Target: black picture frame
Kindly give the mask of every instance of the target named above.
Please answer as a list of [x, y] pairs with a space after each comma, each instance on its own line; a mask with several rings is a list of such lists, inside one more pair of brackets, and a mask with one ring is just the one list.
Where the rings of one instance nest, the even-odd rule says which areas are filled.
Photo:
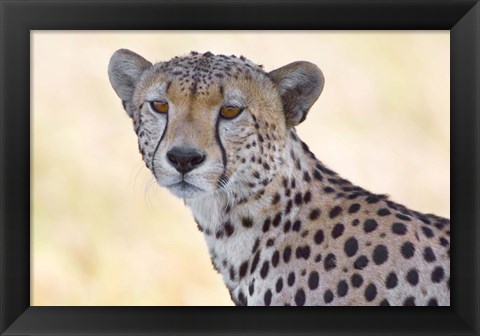
[[[479, 271], [480, 205], [479, 201], [480, 41], [480, 5], [478, 0], [401, 0], [379, 1], [374, 0], [300, 1], [143, 1], [0, 0], [1, 47], [0, 121], [0, 335], [7, 335], [219, 335], [267, 334], [276, 335], [365, 334], [396, 334], [479, 335]], [[448, 307], [381, 308], [351, 307], [284, 308], [154, 307], [30, 307], [30, 30], [114, 30], [195, 29], [294, 29], [366, 29], [451, 30], [451, 163], [452, 275], [451, 279], [452, 305]]]

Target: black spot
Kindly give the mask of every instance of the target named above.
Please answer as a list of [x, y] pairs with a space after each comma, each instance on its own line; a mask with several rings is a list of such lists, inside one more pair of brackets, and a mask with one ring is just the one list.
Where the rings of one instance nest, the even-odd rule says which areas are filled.
[[399, 235], [405, 235], [407, 231], [407, 230], [406, 226], [402, 223], [401, 223], [396, 222], [392, 224], [392, 232]]
[[418, 284], [419, 278], [418, 272], [416, 269], [413, 269], [409, 270], [406, 276], [406, 280], [413, 286], [415, 286]]
[[358, 249], [358, 242], [356, 238], [352, 237], [350, 237], [350, 238], [346, 240], [344, 246], [344, 250], [347, 256], [350, 257], [354, 256], [357, 253]]
[[310, 174], [306, 171], [305, 170], [303, 177], [306, 182], [310, 182], [311, 180]]
[[409, 297], [403, 302], [403, 306], [416, 306], [415, 302], [415, 298], [413, 297]]
[[430, 238], [434, 236], [434, 235], [433, 231], [429, 228], [425, 226], [422, 226], [421, 228], [424, 235], [428, 238]]
[[279, 193], [276, 193], [273, 198], [272, 201], [272, 205], [278, 204], [277, 203], [280, 201], [280, 197]]
[[363, 255], [359, 257], [358, 257], [354, 263], [354, 268], [360, 270], [364, 269], [368, 265], [369, 261], [367, 257]]
[[415, 248], [413, 244], [411, 242], [407, 241], [401, 247], [401, 252], [402, 256], [406, 259], [409, 259], [414, 256], [415, 252]]
[[334, 239], [336, 239], [342, 235], [344, 231], [345, 228], [343, 224], [339, 223], [337, 224], [336, 224], [332, 230], [331, 234]]
[[241, 221], [242, 221], [242, 225], [246, 228], [251, 228], [253, 226], [253, 222], [251, 218], [249, 217], [243, 217]]
[[264, 300], [265, 306], [270, 306], [272, 297], [272, 294], [270, 289], [269, 289], [265, 292], [264, 296]]
[[296, 205], [301, 205], [303, 201], [303, 198], [302, 193], [297, 193], [295, 196], [294, 201]]
[[380, 303], [379, 306], [390, 306], [390, 305], [387, 299], [383, 299]]
[[315, 170], [313, 173], [314, 178], [320, 181], [324, 180], [323, 179], [323, 176], [321, 174], [318, 170]]
[[242, 278], [246, 275], [248, 267], [248, 261], [245, 261], [240, 265], [239, 270], [239, 277]]
[[290, 287], [294, 284], [295, 280], [295, 274], [292, 272], [290, 272], [287, 279], [287, 283]]
[[361, 197], [361, 194], [357, 192], [356, 192], [354, 193], [353, 193], [349, 195], [348, 194], [348, 199], [352, 200], [358, 198], [360, 195]]
[[273, 267], [277, 267], [277, 266], [279, 262], [279, 252], [277, 251], [275, 251], [272, 256], [272, 265]]
[[311, 192], [309, 191], [307, 191], [304, 196], [304, 203], [309, 203], [311, 200]]
[[359, 205], [361, 204], [355, 203], [351, 205], [348, 210], [348, 214], [349, 212], [350, 214], [358, 212], [361, 206]]
[[386, 216], [392, 213], [387, 209], [386, 208], [382, 208], [377, 211], [377, 215], [382, 216]]
[[287, 246], [284, 250], [283, 255], [283, 259], [285, 263], [288, 263], [290, 261], [292, 250], [290, 246]]
[[325, 291], [324, 296], [324, 302], [327, 304], [333, 301], [334, 297], [333, 292], [329, 289]]
[[386, 262], [388, 258], [388, 251], [386, 246], [384, 245], [377, 245], [374, 249], [372, 256], [372, 258], [374, 262], [376, 265], [380, 265]]
[[353, 287], [358, 288], [363, 284], [363, 278], [360, 274], [356, 273], [354, 273], [351, 277], [351, 283]]
[[251, 297], [254, 293], [254, 283], [252, 283], [254, 282], [250, 283], [248, 290], [249, 290], [249, 294]]
[[437, 283], [441, 282], [443, 280], [444, 276], [444, 270], [440, 265], [433, 270], [431, 274], [431, 278], [432, 282]]
[[348, 285], [346, 281], [344, 280], [342, 280], [338, 282], [337, 287], [337, 293], [339, 297], [343, 297], [347, 294], [348, 290]]
[[336, 257], [334, 254], [330, 253], [325, 257], [324, 262], [324, 267], [326, 271], [330, 271], [332, 269], [336, 267]]
[[254, 256], [251, 267], [250, 272], [251, 273], [253, 273], [255, 270], [258, 264], [260, 255], [260, 251], [257, 251], [257, 252]]
[[297, 306], [301, 306], [305, 305], [305, 291], [301, 288], [300, 288], [295, 295], [295, 303]]
[[396, 214], [395, 216], [399, 219], [407, 221], [411, 221], [411, 218], [408, 216], [401, 214]]
[[314, 271], [312, 271], [309, 276], [308, 283], [310, 289], [313, 290], [317, 288], [319, 283], [319, 276], [318, 272]]
[[286, 207], [285, 214], [286, 215], [290, 213], [292, 206], [293, 203], [292, 200], [289, 200]]
[[366, 288], [364, 293], [365, 299], [369, 302], [373, 301], [375, 298], [377, 294], [377, 290], [375, 285], [372, 283], [370, 283]]
[[279, 212], [275, 217], [272, 223], [273, 226], [276, 227], [280, 224], [282, 218], [282, 214]]
[[376, 203], [380, 201], [380, 198], [378, 196], [374, 195], [371, 195], [367, 197], [366, 198], [367, 203], [371, 204]]
[[238, 302], [240, 306], [247, 306], [247, 299], [244, 294], [244, 293], [240, 291], [238, 295]]
[[331, 170], [324, 166], [323, 166], [319, 163], [317, 163], [315, 167], [323, 173], [326, 174], [330, 175], [334, 175], [335, 173]]
[[335, 207], [331, 209], [329, 213], [329, 217], [333, 219], [334, 218], [338, 216], [342, 212], [342, 208], [339, 206], [335, 206]]
[[436, 259], [435, 255], [433, 251], [430, 247], [427, 247], [424, 249], [423, 256], [426, 262], [432, 262], [436, 260]]
[[270, 247], [274, 245], [274, 239], [271, 238], [267, 240], [266, 245], [268, 247]]
[[232, 265], [229, 270], [230, 281], [231, 280], [233, 281], [235, 278], [235, 271]]
[[378, 224], [374, 219], [366, 219], [364, 223], [364, 231], [367, 233], [374, 231], [377, 228]]
[[396, 287], [398, 283], [398, 279], [395, 273], [394, 272], [390, 272], [392, 273], [389, 273], [386, 279], [385, 284], [387, 289], [392, 289]]
[[300, 160], [297, 159], [295, 162], [295, 165], [298, 170], [302, 169], [301, 168], [301, 164]]
[[257, 250], [259, 246], [260, 241], [259, 240], [258, 238], [257, 238], [252, 248], [252, 253], [255, 253]]
[[442, 237], [439, 239], [440, 244], [445, 247], [446, 246], [450, 245], [449, 244], [449, 241], [446, 239]]
[[317, 231], [314, 236], [314, 240], [316, 244], [321, 244], [324, 240], [324, 234], [323, 229], [322, 231], [321, 229]]
[[279, 293], [280, 293], [283, 287], [283, 279], [281, 277], [277, 280], [276, 285], [276, 292]]
[[292, 228], [293, 231], [298, 232], [300, 231], [301, 223], [301, 221], [300, 220], [296, 220], [293, 225]]
[[310, 254], [310, 247], [307, 245], [306, 245], [302, 247], [301, 246], [297, 247], [296, 252], [296, 258], [298, 259], [302, 258], [306, 260], [309, 258]]
[[315, 258], [315, 262], [320, 262], [321, 260], [321, 254], [317, 254], [317, 256]]
[[288, 233], [290, 231], [291, 227], [291, 221], [289, 220], [287, 220], [284, 225], [284, 233]]
[[228, 237], [229, 237], [233, 234], [234, 230], [234, 227], [229, 223], [231, 222], [226, 222], [224, 226], [225, 227], [225, 231]]
[[432, 298], [428, 301], [427, 306], [438, 306], [438, 302], [436, 298]]
[[271, 220], [269, 219], [271, 218], [266, 218], [268, 219], [265, 219], [262, 229], [263, 232], [267, 232], [269, 229]]
[[218, 239], [223, 238], [224, 234], [224, 231], [220, 229], [220, 230], [217, 231], [215, 235], [216, 238]]
[[311, 211], [309, 217], [311, 221], [312, 219], [312, 221], [317, 219], [320, 215], [321, 214], [320, 209], [316, 208]]
[[331, 187], [328, 186], [323, 188], [324, 192], [328, 193], [332, 193], [335, 192], [335, 189]]
[[260, 272], [260, 276], [261, 274], [262, 279], [265, 279], [268, 274], [269, 270], [269, 263], [268, 261], [264, 261], [263, 265], [262, 266]]
[[360, 223], [359, 219], [354, 219], [352, 222], [352, 226], [356, 226]]
[[427, 224], [431, 224], [431, 222], [427, 217], [423, 215], [418, 215], [417, 213], [417, 217], [424, 223]]

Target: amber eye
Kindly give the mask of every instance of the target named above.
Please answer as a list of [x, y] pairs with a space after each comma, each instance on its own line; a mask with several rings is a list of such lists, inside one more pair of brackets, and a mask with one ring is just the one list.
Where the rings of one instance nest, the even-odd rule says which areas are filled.
[[161, 113], [167, 113], [169, 109], [169, 107], [168, 103], [160, 101], [153, 101], [155, 102], [150, 102], [150, 105], [152, 109], [156, 112]]
[[220, 109], [220, 114], [225, 118], [230, 119], [235, 117], [244, 109], [237, 107], [229, 106], [225, 106]]

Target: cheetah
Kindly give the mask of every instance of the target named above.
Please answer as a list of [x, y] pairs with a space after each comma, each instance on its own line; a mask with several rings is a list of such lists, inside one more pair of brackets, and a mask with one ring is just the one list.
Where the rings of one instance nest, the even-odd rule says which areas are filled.
[[411, 210], [390, 200], [387, 196], [374, 194], [344, 179], [318, 160], [296, 133], [295, 127], [305, 120], [308, 112], [323, 90], [325, 77], [316, 65], [303, 61], [295, 62], [269, 72], [244, 57], [229, 56], [195, 52], [166, 61], [153, 64], [130, 50], [120, 49], [112, 55], [108, 69], [111, 84], [133, 124], [142, 158], [159, 185], [185, 201], [205, 238], [214, 268], [220, 273], [235, 305], [280, 305], [293, 306], [316, 305], [368, 305], [373, 306], [450, 305], [450, 220]]

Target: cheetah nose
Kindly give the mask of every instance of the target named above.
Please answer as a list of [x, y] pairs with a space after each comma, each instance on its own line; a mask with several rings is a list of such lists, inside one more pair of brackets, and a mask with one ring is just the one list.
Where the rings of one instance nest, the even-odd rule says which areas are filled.
[[199, 166], [205, 160], [206, 156], [200, 152], [194, 149], [186, 148], [175, 147], [167, 152], [167, 158], [170, 163], [176, 170], [182, 174], [185, 174]]

